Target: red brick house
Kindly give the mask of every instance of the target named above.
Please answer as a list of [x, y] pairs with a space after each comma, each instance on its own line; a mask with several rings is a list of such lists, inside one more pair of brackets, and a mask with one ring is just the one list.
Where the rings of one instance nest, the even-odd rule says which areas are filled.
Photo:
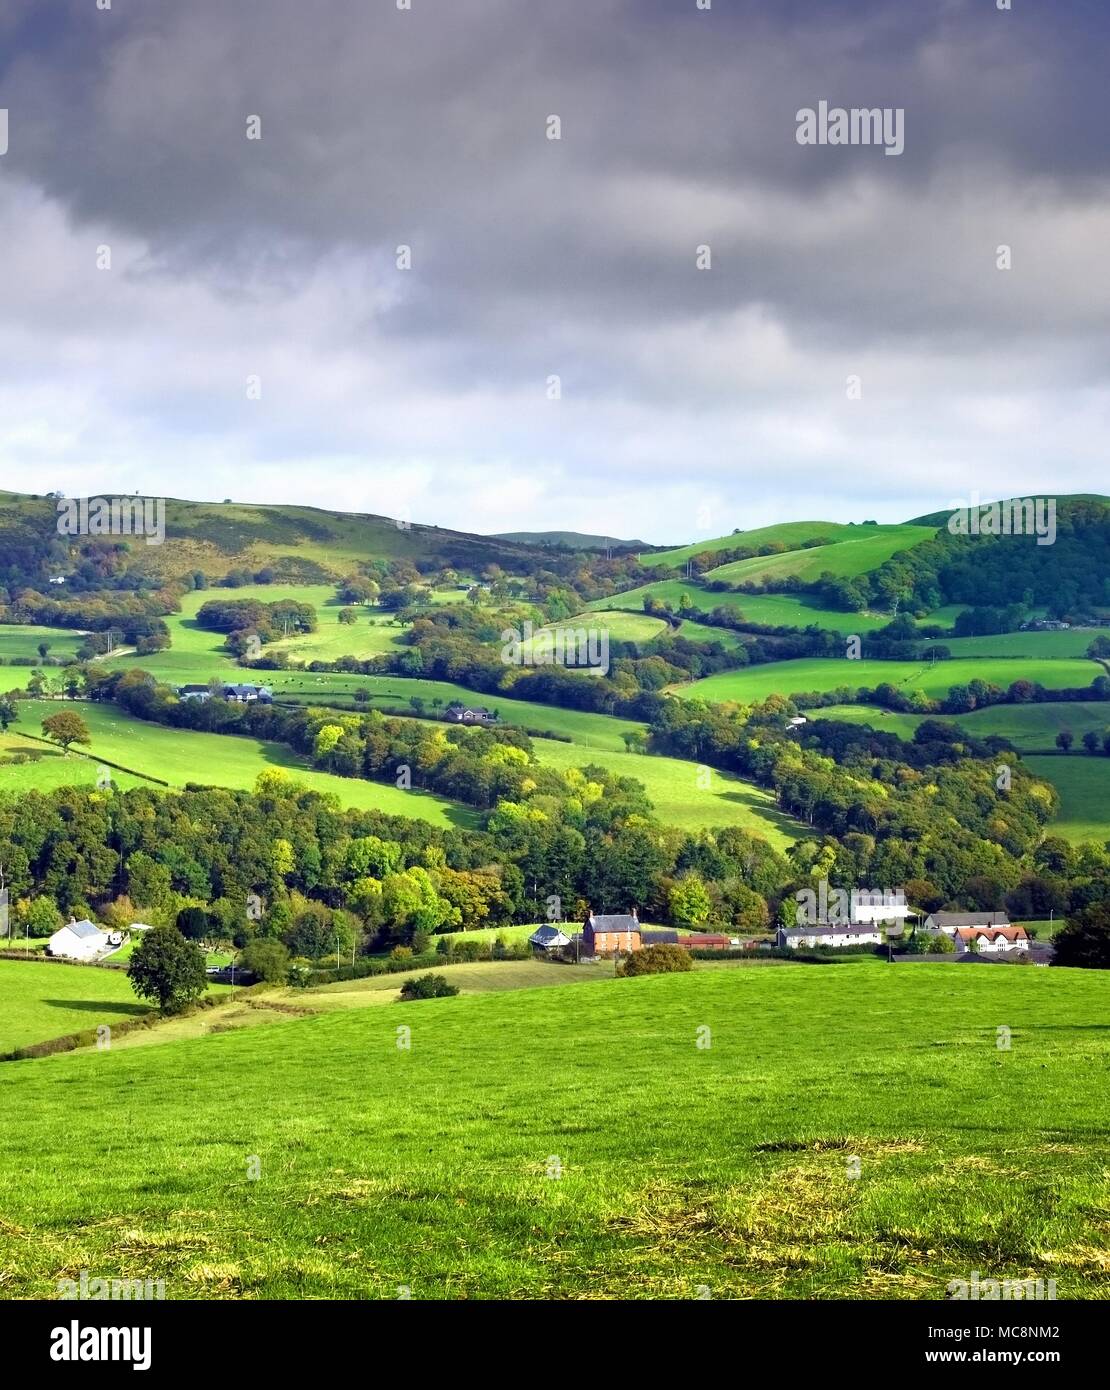
[[609, 955], [619, 951], [623, 953], [639, 950], [641, 946], [641, 934], [636, 909], [629, 914], [590, 914], [584, 926], [582, 937], [582, 950], [589, 955]]

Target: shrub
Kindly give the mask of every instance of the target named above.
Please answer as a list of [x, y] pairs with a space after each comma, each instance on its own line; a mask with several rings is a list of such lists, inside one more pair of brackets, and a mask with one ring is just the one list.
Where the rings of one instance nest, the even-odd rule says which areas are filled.
[[280, 941], [260, 938], [250, 942], [240, 954], [238, 964], [242, 969], [251, 973], [258, 981], [270, 983], [280, 983], [287, 979], [290, 963], [289, 951]]
[[661, 944], [646, 947], [639, 951], [631, 954], [622, 965], [619, 972], [623, 976], [635, 976], [656, 973], [664, 973], [690, 971], [694, 967], [689, 953], [681, 947], [671, 944]]
[[398, 945], [393, 947], [390, 953], [390, 959], [394, 961], [410, 961], [413, 957], [414, 953], [411, 947], [404, 945]]
[[453, 996], [459, 994], [459, 988], [449, 983], [444, 976], [432, 973], [405, 982], [401, 989], [401, 999], [421, 999]]

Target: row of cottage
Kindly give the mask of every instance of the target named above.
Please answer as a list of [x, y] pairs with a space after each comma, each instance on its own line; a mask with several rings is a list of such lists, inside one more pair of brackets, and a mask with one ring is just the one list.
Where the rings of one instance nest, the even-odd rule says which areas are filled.
[[[903, 906], [857, 907], [857, 920], [847, 924], [778, 929], [773, 940], [744, 939], [709, 933], [682, 934], [676, 930], [642, 928], [635, 909], [627, 914], [589, 914], [580, 936], [569, 936], [557, 925], [542, 926], [528, 938], [531, 945], [539, 951], [552, 952], [577, 945], [581, 955], [590, 957], [629, 953], [650, 945], [675, 944], [690, 949], [724, 950], [746, 948], [810, 949], [881, 945], [884, 938], [880, 923], [894, 920], [897, 924], [888, 928], [888, 937], [900, 937], [907, 919], [920, 915]], [[942, 933], [952, 939], [956, 954], [1004, 955], [1013, 952], [1028, 952], [1033, 946], [1025, 926], [1010, 923], [1005, 912], [932, 912], [915, 928], [918, 939], [928, 940]]]

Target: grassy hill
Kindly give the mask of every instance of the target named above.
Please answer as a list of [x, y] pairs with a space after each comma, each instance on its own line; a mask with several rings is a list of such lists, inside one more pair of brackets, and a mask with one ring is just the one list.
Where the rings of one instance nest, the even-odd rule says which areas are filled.
[[491, 539], [547, 548], [559, 548], [573, 551], [594, 550], [647, 550], [647, 544], [639, 540], [626, 540], [615, 537], [557, 530], [553, 531], [494, 533]]
[[[346, 575], [361, 562], [376, 558], [428, 559], [467, 571], [535, 552], [535, 548], [521, 542], [470, 534], [369, 514], [353, 514], [292, 505], [203, 502], [165, 498], [166, 542], [149, 546], [141, 538], [131, 542], [132, 569], [164, 580], [177, 579], [201, 569], [212, 581], [235, 569], [272, 567], [280, 578], [299, 582], [321, 582]], [[48, 499], [0, 491], [0, 544], [44, 546], [58, 540], [56, 503]]]
[[[691, 581], [671, 579], [646, 584], [594, 602], [588, 607], [598, 610], [642, 612], [644, 598], [649, 595], [664, 603], [669, 603], [677, 614], [685, 594], [696, 612], [707, 613], [718, 607], [734, 610], [747, 622], [770, 627], [778, 626], [804, 628], [812, 625], [825, 630], [864, 634], [877, 630], [891, 622], [890, 614], [865, 614], [825, 608], [804, 596], [777, 594], [760, 595], [710, 591]], [[728, 631], [712, 629], [712, 637], [705, 640], [728, 640]], [[945, 621], [940, 616], [934, 616], [926, 621]]]
[[951, 687], [979, 678], [1005, 688], [1018, 679], [1035, 681], [1050, 689], [1077, 688], [1089, 685], [1105, 669], [1095, 661], [1075, 659], [988, 658], [921, 662], [802, 658], [716, 674], [673, 690], [682, 697], [714, 702], [729, 701], [752, 703], [773, 694], [790, 694], [876, 686], [886, 682], [910, 692], [920, 690], [932, 698], [942, 698]]
[[652, 552], [641, 557], [643, 563], [652, 566], [666, 565], [677, 569], [685, 566], [688, 560], [699, 554], [716, 552], [742, 546], [760, 547], [764, 545], [780, 543], [793, 550], [814, 539], [838, 539], [844, 535], [851, 535], [860, 528], [840, 523], [820, 521], [795, 521], [776, 524], [691, 543], [672, 549]]
[[800, 825], [778, 810], [773, 797], [761, 788], [725, 772], [711, 771], [708, 788], [699, 785], [699, 767], [693, 762], [662, 756], [606, 751], [595, 754], [586, 753], [578, 746], [538, 739], [533, 746], [540, 763], [562, 770], [579, 767], [592, 760], [619, 775], [641, 780], [662, 821], [689, 831], [718, 826], [739, 826], [763, 837], [777, 849], [784, 850], [805, 833]]
[[790, 576], [812, 583], [827, 571], [837, 578], [854, 578], [877, 569], [895, 555], [931, 538], [934, 533], [932, 528], [903, 525], [855, 528], [856, 534], [819, 547], [791, 550], [780, 554], [754, 557], [719, 566], [711, 572], [712, 578], [733, 583], [779, 579]]
[[[88, 1267], [109, 1276], [164, 1278], [171, 1299], [306, 1298], [497, 1298], [696, 1298], [702, 1285], [716, 1298], [943, 1298], [946, 1282], [976, 1268], [995, 1277], [1055, 1277], [1061, 1299], [1105, 1292], [1103, 1139], [1110, 1094], [1110, 1037], [1104, 1027], [1105, 981], [1098, 972], [864, 962], [821, 968], [715, 968], [682, 975], [497, 992], [412, 1004], [355, 1008], [149, 1047], [129, 1047], [0, 1065], [0, 1163], [20, 1179], [6, 1187], [0, 1249], [8, 1297], [52, 1297], [61, 1273]], [[998, 1020], [1013, 1030], [1011, 1051], [995, 1046]], [[413, 1027], [412, 1049], [398, 1050], [396, 1026]], [[696, 1027], [711, 1028], [712, 1047], [695, 1047]], [[109, 1136], [121, 1159], [98, 1163]], [[246, 1177], [251, 1156], [261, 1160], [257, 1182]]]
[[[1007, 739], [1021, 752], [1054, 752], [1056, 735], [1063, 729], [1071, 729], [1078, 743], [1089, 730], [1101, 733], [1110, 726], [1110, 705], [1103, 702], [1086, 702], [1035, 703], [1019, 705], [1000, 705], [946, 718], [947, 722], [956, 723], [968, 733], [979, 738], [998, 735]], [[813, 716], [867, 725], [885, 732], [892, 732], [903, 738], [911, 738], [923, 716], [892, 712], [868, 705], [843, 705], [813, 711]]]
[[[19, 721], [8, 733], [15, 734], [21, 728], [38, 734], [41, 719], [62, 709], [75, 710], [87, 722], [92, 738], [86, 759], [73, 752], [63, 762], [73, 766], [75, 784], [94, 781], [99, 757], [137, 773], [182, 787], [191, 782], [233, 788], [251, 788], [262, 771], [280, 768], [312, 790], [336, 795], [342, 805], [423, 819], [437, 825], [475, 825], [478, 818], [474, 811], [431, 793], [415, 790], [403, 791], [392, 785], [342, 777], [308, 768], [285, 746], [245, 737], [181, 730], [134, 719], [113, 705], [28, 700], [19, 702]], [[35, 775], [34, 768], [0, 768], [0, 791], [22, 789]], [[53, 758], [48, 769], [52, 778], [61, 776]]]

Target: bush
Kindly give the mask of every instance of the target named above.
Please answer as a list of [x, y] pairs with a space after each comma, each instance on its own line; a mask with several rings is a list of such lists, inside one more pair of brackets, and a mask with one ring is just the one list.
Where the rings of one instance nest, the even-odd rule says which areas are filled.
[[620, 968], [619, 973], [623, 976], [636, 976], [657, 973], [684, 972], [692, 970], [693, 964], [690, 954], [684, 948], [671, 944], [661, 944], [646, 947], [630, 955]]
[[453, 996], [459, 994], [459, 988], [449, 983], [444, 976], [432, 973], [405, 982], [401, 989], [401, 999], [422, 999]]
[[281, 983], [287, 979], [290, 963], [289, 951], [280, 941], [260, 938], [250, 942], [240, 954], [238, 962], [239, 967], [251, 973], [258, 981], [270, 983]]
[[409, 961], [413, 959], [414, 952], [411, 947], [404, 945], [398, 945], [393, 947], [389, 954], [391, 960], [396, 961]]

